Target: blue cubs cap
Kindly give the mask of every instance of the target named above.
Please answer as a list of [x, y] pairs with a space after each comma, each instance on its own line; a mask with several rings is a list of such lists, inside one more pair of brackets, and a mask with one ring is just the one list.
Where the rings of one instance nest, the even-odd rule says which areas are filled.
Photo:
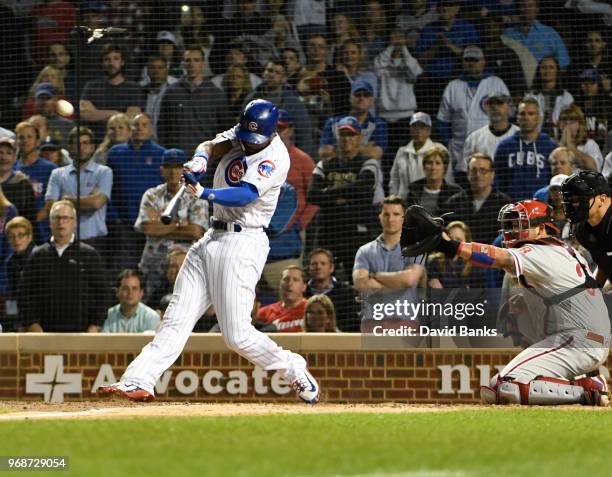
[[369, 93], [370, 95], [374, 95], [374, 89], [372, 85], [367, 81], [363, 80], [357, 80], [352, 83], [351, 90], [351, 94], [355, 93], [359, 91], [365, 91]]
[[580, 80], [584, 81], [588, 81], [597, 82], [600, 80], [600, 75], [597, 69], [591, 68], [582, 71], [580, 75]]
[[184, 151], [180, 149], [175, 148], [171, 148], [166, 150], [163, 154], [162, 159], [162, 165], [166, 165], [173, 164], [183, 165], [188, 160], [186, 155]]
[[339, 120], [336, 124], [337, 131], [342, 131], [347, 130], [352, 132], [356, 134], [361, 134], [361, 127], [358, 120], [352, 116], [347, 116]]
[[279, 110], [274, 104], [266, 100], [260, 99], [256, 99], [247, 104], [241, 115], [236, 132], [238, 138], [242, 141], [246, 143], [261, 145], [269, 141], [272, 136], [276, 131], [279, 117]]
[[45, 82], [41, 83], [37, 86], [34, 97], [38, 98], [44, 96], [54, 97], [58, 95], [58, 91], [52, 83]]

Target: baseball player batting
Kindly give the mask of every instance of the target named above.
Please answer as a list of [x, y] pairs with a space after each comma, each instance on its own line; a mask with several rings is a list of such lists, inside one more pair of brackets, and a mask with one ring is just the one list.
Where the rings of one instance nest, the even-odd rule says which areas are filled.
[[533, 294], [540, 300], [542, 313], [538, 318], [543, 324], [543, 338], [521, 352], [493, 378], [489, 386], [481, 386], [481, 400], [490, 404], [514, 404], [547, 405], [578, 403], [589, 405], [607, 405], [609, 401], [606, 379], [598, 373], [598, 368], [606, 361], [609, 351], [610, 323], [605, 303], [584, 259], [570, 247], [554, 237], [559, 232], [554, 223], [552, 207], [532, 199], [504, 206], [500, 211], [499, 216], [506, 249], [478, 243], [467, 243], [450, 240], [441, 227], [439, 218], [430, 217], [425, 209], [408, 208], [406, 223], [419, 223], [419, 231], [428, 228], [433, 231], [419, 240], [407, 236], [403, 241], [405, 245], [403, 253], [410, 256], [433, 250], [440, 251], [450, 258], [458, 256], [480, 267], [502, 269], [518, 278], [525, 295]]
[[[119, 382], [98, 388], [98, 396], [117, 396], [134, 401], [149, 401], [154, 399], [154, 387], [161, 374], [176, 361], [197, 321], [209, 306], [213, 305], [227, 346], [264, 370], [280, 370], [303, 401], [315, 405], [319, 400], [319, 385], [307, 369], [306, 362], [302, 356], [283, 349], [266, 335], [256, 330], [251, 323], [251, 313], [255, 297], [255, 289], [268, 255], [269, 243], [264, 228], [268, 225], [276, 207], [280, 189], [291, 165], [287, 150], [277, 133], [278, 109], [268, 101], [254, 100], [246, 106], [236, 126], [199, 145], [192, 160], [184, 164], [184, 180], [190, 193], [213, 202], [212, 226], [201, 240], [191, 247], [177, 278], [172, 297], [154, 341], [145, 346], [138, 357], [130, 364]], [[219, 160], [213, 182], [213, 189], [203, 188], [199, 183], [209, 160]]]

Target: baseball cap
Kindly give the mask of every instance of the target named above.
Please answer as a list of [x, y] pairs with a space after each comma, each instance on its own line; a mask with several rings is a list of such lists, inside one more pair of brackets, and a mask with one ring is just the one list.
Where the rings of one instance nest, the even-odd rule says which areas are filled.
[[0, 138], [0, 146], [5, 146], [5, 145], [9, 147], [15, 151], [16, 149], [16, 144], [14, 140], [8, 137], [2, 137], [4, 138]]
[[421, 123], [431, 128], [432, 127], [432, 123], [431, 118], [427, 113], [421, 112], [417, 112], [415, 113], [414, 113], [410, 120], [409, 125], [412, 125], [416, 123]]
[[172, 32], [168, 31], [159, 31], [157, 35], [156, 40], [160, 42], [165, 41], [169, 42], [175, 45], [176, 46], [178, 46], [178, 42], [176, 37]]
[[187, 160], [186, 154], [183, 150], [176, 148], [167, 149], [163, 154], [162, 159], [162, 165], [174, 164], [183, 165]]
[[361, 127], [358, 120], [352, 116], [346, 116], [341, 119], [336, 123], [338, 131], [346, 131], [344, 130], [350, 131], [356, 134], [361, 134]]
[[600, 75], [597, 69], [590, 68], [582, 71], [580, 75], [580, 80], [585, 81], [589, 81], [598, 82], [600, 79]]
[[484, 59], [484, 54], [481, 48], [475, 45], [470, 45], [465, 48], [463, 52], [462, 58], [466, 59], [469, 58], [480, 60]]
[[558, 187], [560, 188], [563, 183], [569, 176], [564, 174], [559, 174], [554, 176], [553, 176], [550, 181], [549, 187]]
[[52, 83], [44, 82], [45, 83], [40, 83], [37, 87], [35, 91], [35, 98], [38, 98], [42, 96], [47, 96], [52, 97], [58, 95], [58, 91]]
[[508, 94], [501, 92], [496, 92], [492, 94], [488, 97], [488, 102], [495, 101], [501, 103], [503, 103], [512, 104], [512, 100], [510, 96]]
[[279, 112], [278, 127], [286, 127], [290, 126], [294, 124], [292, 119], [290, 115], [287, 110], [283, 109], [279, 109]]
[[372, 85], [368, 82], [364, 80], [357, 80], [352, 83], [351, 90], [351, 94], [355, 93], [359, 91], [367, 91], [370, 95], [374, 95], [374, 89]]
[[47, 138], [42, 144], [39, 149], [40, 152], [49, 151], [57, 151], [61, 149], [60, 145], [55, 139], [51, 138]]

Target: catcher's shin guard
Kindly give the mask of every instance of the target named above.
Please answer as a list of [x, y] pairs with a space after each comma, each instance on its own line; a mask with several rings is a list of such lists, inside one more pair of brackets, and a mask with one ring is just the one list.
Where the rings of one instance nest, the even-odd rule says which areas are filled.
[[499, 381], [489, 386], [481, 386], [481, 402], [491, 404], [553, 405], [576, 404], [599, 406], [607, 406], [609, 402], [607, 388], [604, 377], [589, 377], [573, 382], [561, 379], [546, 377], [538, 377], [527, 384], [510, 381]]

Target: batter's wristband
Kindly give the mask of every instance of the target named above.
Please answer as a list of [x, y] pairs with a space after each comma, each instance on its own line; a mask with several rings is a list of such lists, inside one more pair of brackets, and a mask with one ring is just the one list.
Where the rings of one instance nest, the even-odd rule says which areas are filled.
[[197, 153], [196, 151], [192, 157], [193, 159], [198, 158], [202, 158], [206, 160], [207, 162], [209, 159], [209, 154], [204, 151], [198, 151]]
[[436, 250], [442, 252], [445, 256], [449, 258], [453, 258], [457, 255], [459, 248], [461, 242], [454, 240], [448, 240], [442, 239], [436, 248]]

